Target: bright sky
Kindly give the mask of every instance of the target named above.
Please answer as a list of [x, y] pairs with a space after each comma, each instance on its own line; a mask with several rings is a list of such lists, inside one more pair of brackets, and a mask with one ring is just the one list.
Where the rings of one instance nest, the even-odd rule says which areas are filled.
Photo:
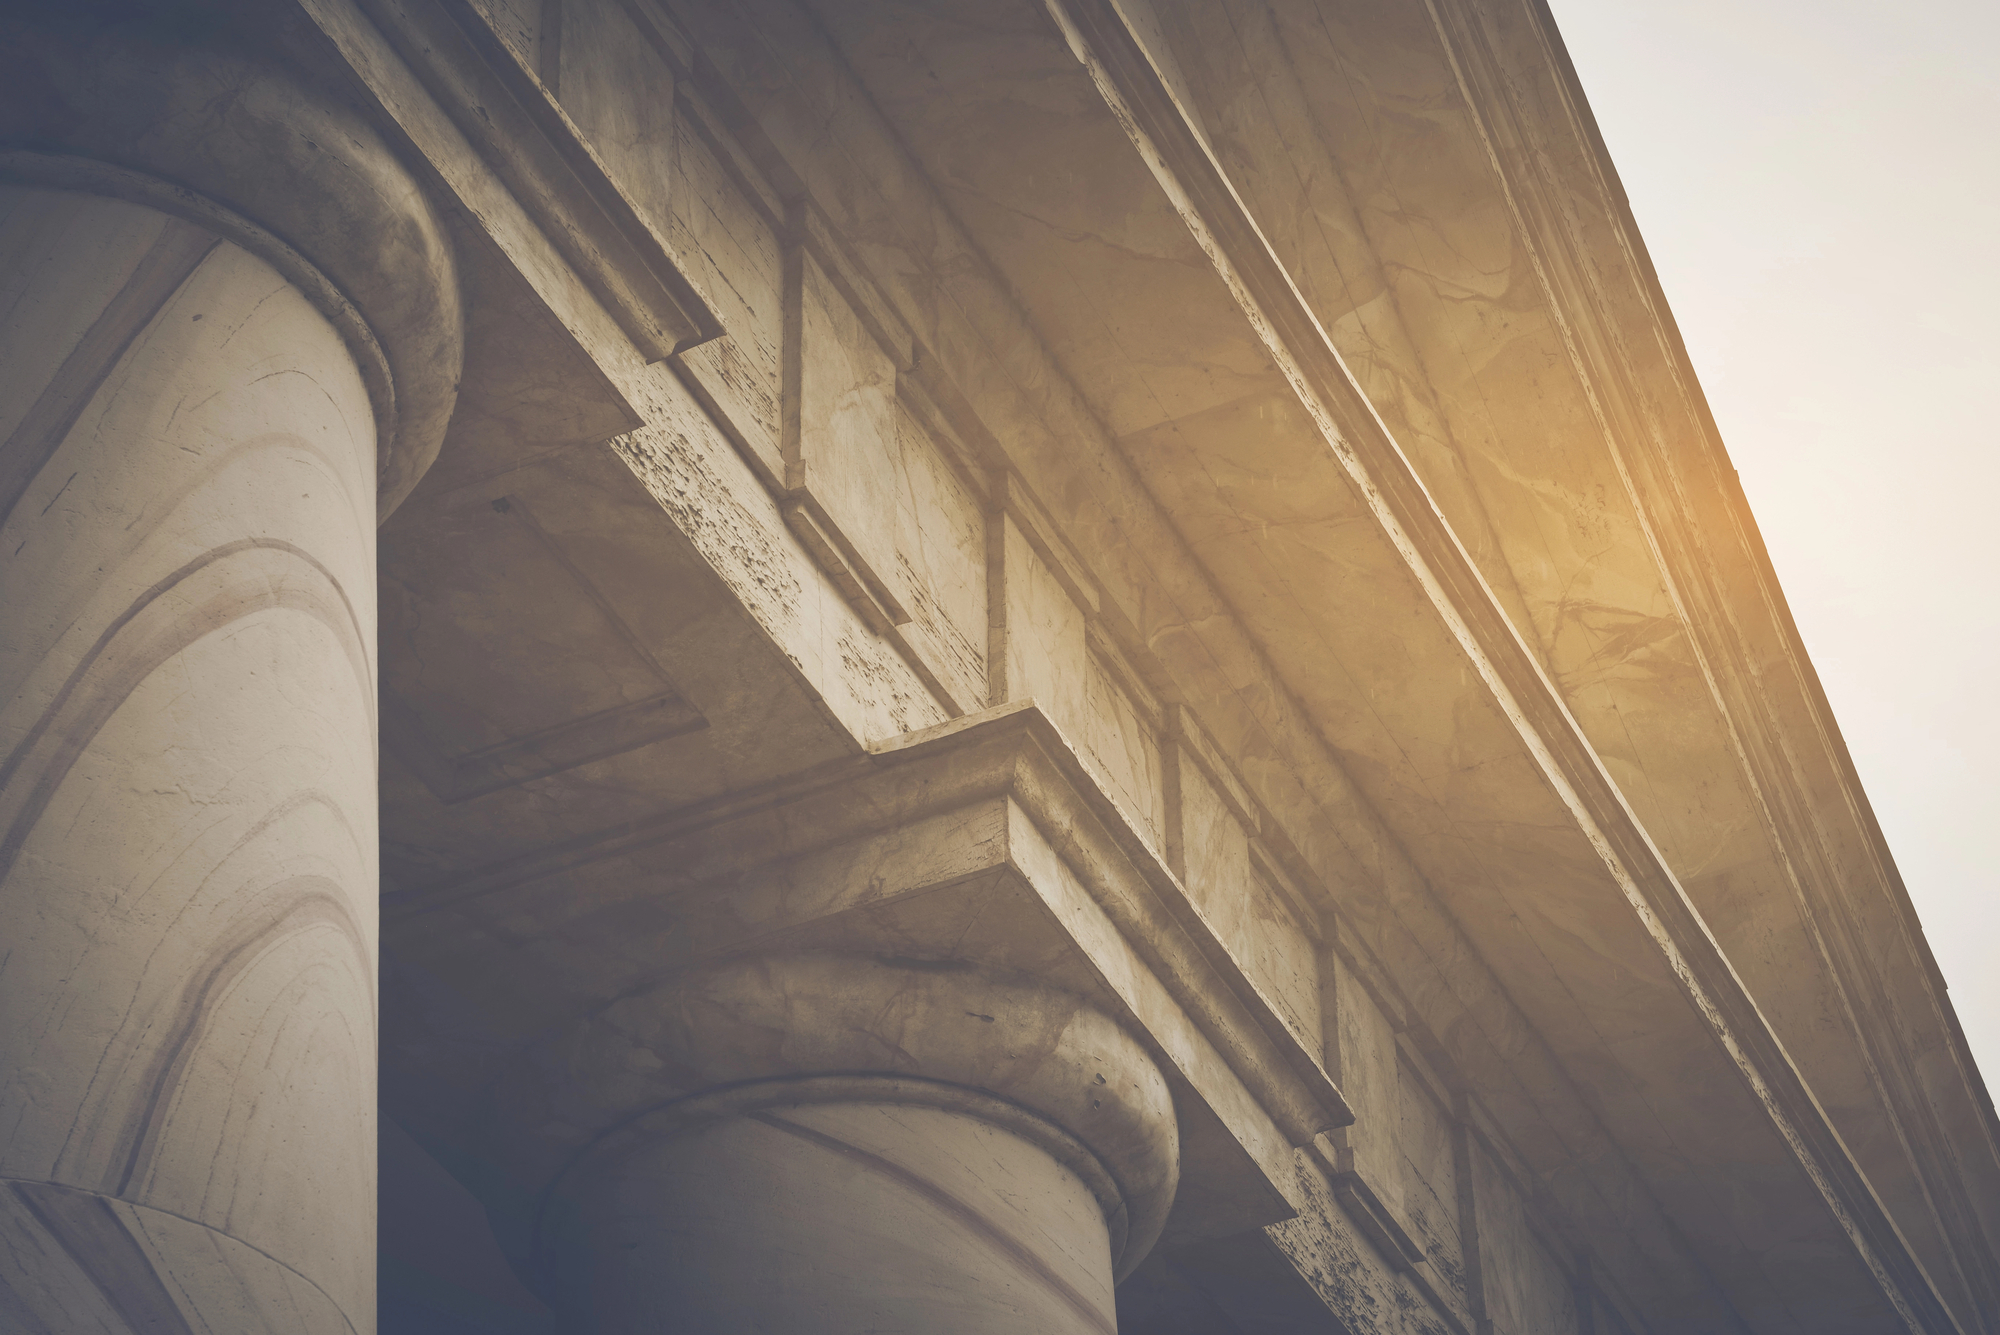
[[1550, 0], [1811, 655], [1991, 1089], [2000, 1094], [2000, 685], [2000, 173], [2000, 2], [1980, 0]]

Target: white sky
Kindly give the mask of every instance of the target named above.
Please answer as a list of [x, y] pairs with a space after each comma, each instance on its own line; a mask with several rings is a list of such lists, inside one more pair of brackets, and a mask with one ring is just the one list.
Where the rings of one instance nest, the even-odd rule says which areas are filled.
[[2000, 683], [2000, 426], [2000, 71], [2000, 4], [1993, 0], [1550, 0], [1811, 655], [1990, 1086], [2000, 1093], [2000, 781]]

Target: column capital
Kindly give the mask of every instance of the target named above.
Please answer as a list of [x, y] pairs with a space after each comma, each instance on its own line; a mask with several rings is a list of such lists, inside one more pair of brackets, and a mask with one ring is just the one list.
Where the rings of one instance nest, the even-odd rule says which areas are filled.
[[169, 41], [137, 23], [95, 28], [47, 14], [7, 23], [0, 56], [0, 179], [129, 200], [207, 227], [273, 264], [322, 309], [354, 353], [368, 386], [377, 421], [378, 516], [387, 517], [435, 459], [456, 401], [464, 351], [463, 310], [453, 245], [424, 191], [367, 120], [268, 54]]
[[766, 1108], [835, 1102], [931, 1107], [984, 1120], [1038, 1146], [1082, 1179], [1103, 1208], [1115, 1273], [1125, 1274], [1149, 1251], [1164, 1225], [1179, 1179], [1179, 1135], [1171, 1092], [1146, 1049], [1114, 1021], [1076, 995], [1029, 981], [927, 962], [827, 954], [787, 954], [741, 959], [694, 970], [616, 1004], [578, 1029], [567, 1046], [572, 1089], [617, 1118], [550, 1188], [557, 1195], [570, 1173], [701, 1123]]

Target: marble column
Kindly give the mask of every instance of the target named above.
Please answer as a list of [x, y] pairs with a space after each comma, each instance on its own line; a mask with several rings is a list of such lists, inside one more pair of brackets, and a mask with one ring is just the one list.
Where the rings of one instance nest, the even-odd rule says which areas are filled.
[[[374, 1320], [377, 861], [375, 530], [385, 489], [405, 489], [437, 447], [439, 386], [395, 376], [426, 344], [455, 384], [459, 313], [448, 248], [427, 210], [366, 126], [239, 59], [191, 52], [56, 52], [71, 64], [73, 105], [54, 142], [84, 153], [0, 152], [0, 1013], [0, 1325], [27, 1332], [372, 1332]], [[287, 145], [310, 140], [317, 156], [367, 165], [328, 187], [286, 191]], [[310, 257], [234, 207], [275, 191], [265, 216], [301, 242], [338, 231], [346, 239]], [[173, 182], [107, 159], [123, 152], [160, 162]], [[399, 224], [421, 234], [415, 249], [369, 231]], [[414, 303], [443, 300], [445, 311], [407, 319]], [[378, 297], [402, 269], [404, 291], [386, 306]]]
[[631, 1072], [662, 1075], [692, 1092], [626, 1118], [583, 1153], [550, 1193], [541, 1222], [540, 1263], [546, 1289], [574, 1331], [608, 1335], [673, 1328], [722, 1335], [767, 1331], [1108, 1335], [1116, 1326], [1113, 1284], [1148, 1251], [1170, 1206], [1178, 1173], [1178, 1130], [1167, 1086], [1144, 1048], [1109, 1018], [1058, 989], [969, 970], [937, 970], [871, 959], [808, 955], [732, 963], [694, 974], [613, 1007], [572, 1050], [572, 1072], [632, 1090]]

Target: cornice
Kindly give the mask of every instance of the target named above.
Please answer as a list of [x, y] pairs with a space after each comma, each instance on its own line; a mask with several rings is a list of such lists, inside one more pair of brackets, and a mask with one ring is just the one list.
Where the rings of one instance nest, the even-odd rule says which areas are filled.
[[1383, 424], [1354, 383], [1328, 338], [1113, 0], [1047, 0], [1050, 13], [1297, 395], [1381, 528], [1425, 591], [1431, 605], [1581, 831], [1724, 1054], [1806, 1173], [1834, 1220], [1905, 1325], [1914, 1332], [1956, 1331], [1956, 1324], [1830, 1122], [1576, 723]]
[[[1556, 147], [1491, 35], [1486, 7], [1475, 0], [1430, 0], [1433, 19], [1564, 341], [1666, 582], [1802, 910], [1845, 1005], [1865, 1060], [1981, 1312], [2000, 1311], [2000, 1263], [1968, 1194], [1967, 1165], [1912, 1054], [1942, 1039], [1986, 1143], [1985, 1181], [2000, 1181], [2000, 1130], [1927, 945], [1795, 625], [1596, 126], [1544, 4], [1520, 6], [1559, 109], [1554, 131], [1572, 142]], [[1618, 263], [1602, 264], [1571, 199], [1585, 196], [1606, 221]], [[1899, 1002], [1895, 960], [1881, 961], [1883, 936], [1894, 941], [1921, 994]]]

